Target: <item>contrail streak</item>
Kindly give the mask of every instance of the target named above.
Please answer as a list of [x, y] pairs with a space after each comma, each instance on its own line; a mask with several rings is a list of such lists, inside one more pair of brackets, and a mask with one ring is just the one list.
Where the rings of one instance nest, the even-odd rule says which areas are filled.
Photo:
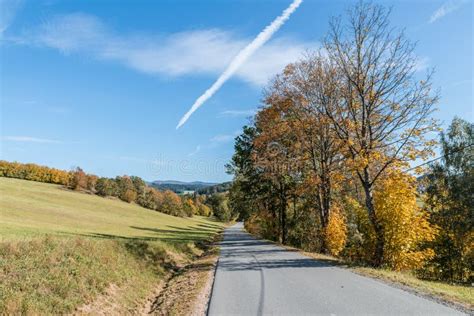
[[235, 56], [226, 69], [214, 83], [211, 87], [206, 90], [194, 103], [187, 113], [182, 117], [177, 126], [176, 129], [180, 128], [198, 108], [202, 106], [202, 104], [215, 94], [226, 81], [245, 63], [247, 59], [253, 55], [255, 51], [265, 44], [280, 27], [288, 20], [290, 16], [299, 6], [303, 0], [294, 0], [289, 7], [284, 10], [282, 14], [275, 19], [270, 25], [266, 26], [264, 30], [258, 34], [258, 36]]

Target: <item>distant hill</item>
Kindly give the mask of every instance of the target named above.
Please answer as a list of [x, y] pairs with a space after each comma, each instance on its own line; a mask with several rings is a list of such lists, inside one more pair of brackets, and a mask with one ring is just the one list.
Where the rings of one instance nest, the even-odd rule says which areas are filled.
[[205, 188], [213, 186], [218, 185], [217, 183], [203, 182], [202, 181], [186, 182], [171, 180], [157, 180], [149, 183], [149, 185], [160, 190], [170, 190], [176, 193], [182, 193], [185, 191], [198, 191]]
[[227, 181], [229, 182], [225, 182], [218, 184], [217, 184], [210, 186], [205, 187], [197, 190], [198, 193], [201, 194], [205, 194], [207, 195], [215, 193], [225, 192], [229, 190], [232, 183], [231, 181]]

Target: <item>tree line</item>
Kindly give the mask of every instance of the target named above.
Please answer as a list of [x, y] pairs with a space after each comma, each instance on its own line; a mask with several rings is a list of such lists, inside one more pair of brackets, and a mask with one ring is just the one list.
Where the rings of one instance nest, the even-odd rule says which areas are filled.
[[[221, 215], [220, 204], [214, 202], [215, 197], [208, 198], [204, 195], [200, 195], [196, 194], [191, 196], [187, 195], [180, 196], [169, 190], [161, 191], [147, 185], [145, 181], [139, 177], [126, 175], [113, 178], [99, 177], [93, 174], [88, 174], [78, 167], [70, 171], [66, 171], [30, 163], [25, 164], [0, 160], [0, 176], [42, 182], [58, 184], [63, 185], [73, 190], [87, 192], [104, 197], [115, 197], [123, 201], [130, 203], [136, 203], [140, 206], [174, 216], [189, 217], [194, 215], [209, 216], [213, 215], [213, 210], [209, 205], [216, 209], [215, 214], [219, 219], [227, 219]], [[205, 201], [209, 199], [209, 204]]]
[[[321, 50], [306, 54], [302, 59], [289, 65], [273, 79], [264, 91], [263, 105], [252, 121], [236, 139], [235, 152], [227, 169], [235, 177], [229, 193], [230, 212], [245, 220], [247, 229], [264, 237], [312, 251], [327, 253], [378, 267], [384, 266], [397, 270], [417, 270], [422, 276], [466, 282], [474, 277], [472, 271], [474, 237], [472, 228], [473, 210], [473, 170], [472, 149], [457, 152], [462, 158], [454, 155], [432, 168], [420, 167], [408, 172], [413, 162], [428, 159], [433, 155], [437, 142], [428, 136], [440, 131], [438, 122], [431, 117], [439, 98], [432, 86], [432, 71], [422, 78], [417, 71], [417, 59], [414, 52], [415, 45], [389, 23], [390, 12], [382, 6], [361, 2], [349, 10], [345, 18], [333, 18]], [[472, 142], [472, 124], [456, 118], [447, 135], [442, 134], [443, 152], [450, 153], [450, 147]], [[420, 193], [416, 174], [428, 173], [425, 191]]]

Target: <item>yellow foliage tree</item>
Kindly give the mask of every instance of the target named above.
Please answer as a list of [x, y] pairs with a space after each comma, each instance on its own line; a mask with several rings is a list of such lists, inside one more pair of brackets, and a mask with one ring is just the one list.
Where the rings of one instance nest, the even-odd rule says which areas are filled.
[[437, 228], [432, 226], [428, 221], [428, 214], [417, 205], [415, 178], [398, 170], [390, 170], [387, 175], [384, 177], [374, 193], [374, 203], [377, 216], [383, 228], [384, 236], [384, 255], [383, 260], [384, 264], [396, 270], [404, 270], [420, 268], [427, 260], [433, 257], [434, 251], [428, 248], [423, 249], [420, 247], [424, 242], [431, 241], [435, 238], [437, 232]]
[[333, 255], [337, 256], [343, 249], [346, 243], [347, 234], [347, 230], [345, 218], [341, 211], [339, 207], [333, 204], [329, 217], [328, 223], [325, 229], [325, 241], [327, 250]]

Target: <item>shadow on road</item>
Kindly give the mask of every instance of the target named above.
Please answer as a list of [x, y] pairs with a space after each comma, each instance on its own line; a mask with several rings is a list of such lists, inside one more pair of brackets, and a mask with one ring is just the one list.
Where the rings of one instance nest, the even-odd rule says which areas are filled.
[[[223, 260], [220, 261], [219, 266], [222, 270], [229, 271], [256, 270], [267, 269], [294, 268], [318, 268], [331, 267], [335, 265], [333, 261], [317, 260], [299, 255], [297, 251], [292, 249], [288, 249], [278, 246], [271, 242], [255, 238], [249, 234], [241, 230], [231, 230], [226, 233], [224, 241], [221, 242], [221, 256]], [[252, 258], [254, 260], [244, 261], [240, 258]]]

